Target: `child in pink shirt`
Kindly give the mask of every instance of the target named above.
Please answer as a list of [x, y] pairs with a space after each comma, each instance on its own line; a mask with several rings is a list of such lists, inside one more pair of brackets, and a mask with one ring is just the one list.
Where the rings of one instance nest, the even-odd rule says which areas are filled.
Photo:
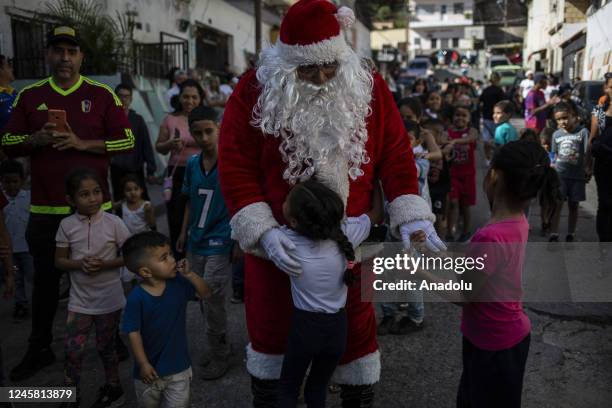
[[482, 272], [470, 272], [479, 276], [463, 276], [472, 280], [475, 291], [463, 305], [461, 328], [463, 335], [463, 369], [457, 399], [457, 407], [520, 407], [524, 372], [529, 349], [531, 324], [522, 307], [522, 273], [529, 227], [523, 210], [541, 190], [543, 200], [553, 200], [559, 183], [556, 173], [550, 166], [548, 154], [538, 143], [526, 141], [515, 141], [502, 146], [492, 160], [491, 168], [485, 178], [484, 188], [491, 206], [492, 216], [488, 223], [476, 232], [470, 242], [468, 251], [473, 258], [487, 254], [485, 266]]
[[73, 171], [66, 180], [67, 200], [75, 210], [74, 214], [62, 220], [56, 235], [55, 266], [59, 269], [69, 272], [71, 283], [68, 311], [65, 345], [65, 382], [67, 386], [77, 387], [77, 400], [79, 396], [79, 386], [84, 350], [88, 335], [94, 325], [96, 330], [96, 347], [104, 365], [106, 380], [106, 384], [100, 389], [98, 403], [119, 401], [123, 396], [123, 391], [119, 381], [118, 358], [116, 351], [115, 340], [122, 310], [126, 303], [120, 276], [120, 268], [123, 264], [123, 260], [118, 251], [130, 235], [126, 226], [120, 218], [104, 211], [102, 207], [103, 198], [101, 184], [96, 173], [87, 169]]

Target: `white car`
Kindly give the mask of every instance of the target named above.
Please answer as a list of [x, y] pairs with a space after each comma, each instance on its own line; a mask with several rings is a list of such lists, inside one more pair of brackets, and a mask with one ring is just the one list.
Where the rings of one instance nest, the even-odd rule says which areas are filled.
[[486, 70], [487, 75], [489, 78], [493, 71], [493, 68], [497, 66], [512, 65], [508, 58], [506, 56], [502, 55], [494, 55], [489, 58], [486, 69]]
[[425, 58], [419, 58], [413, 60], [409, 62], [404, 75], [417, 78], [425, 78], [433, 74], [433, 67], [429, 59]]

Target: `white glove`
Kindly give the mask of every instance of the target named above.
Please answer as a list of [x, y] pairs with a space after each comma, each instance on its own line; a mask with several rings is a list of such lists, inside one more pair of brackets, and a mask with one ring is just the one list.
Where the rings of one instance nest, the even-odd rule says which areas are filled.
[[410, 235], [417, 231], [423, 231], [426, 236], [425, 244], [430, 251], [435, 252], [443, 251], [447, 249], [446, 245], [441, 241], [436, 232], [432, 222], [425, 220], [417, 220], [401, 224], [399, 228], [402, 241], [405, 249], [409, 249], [411, 246]]
[[261, 245], [271, 261], [280, 269], [292, 277], [296, 277], [300, 275], [302, 271], [300, 263], [296, 260], [294, 252], [296, 248], [292, 241], [278, 228], [272, 228], [264, 233], [260, 240]]

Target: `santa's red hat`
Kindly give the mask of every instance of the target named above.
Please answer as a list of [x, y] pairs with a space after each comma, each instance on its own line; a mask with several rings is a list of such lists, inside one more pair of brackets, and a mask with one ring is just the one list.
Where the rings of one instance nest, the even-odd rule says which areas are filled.
[[290, 7], [282, 22], [280, 30], [280, 37], [277, 45], [279, 49], [279, 56], [288, 62], [298, 65], [318, 64], [340, 60], [351, 50], [343, 37], [342, 30], [348, 28], [354, 23], [355, 19], [353, 11], [347, 7], [338, 8], [328, 0], [301, 0]]

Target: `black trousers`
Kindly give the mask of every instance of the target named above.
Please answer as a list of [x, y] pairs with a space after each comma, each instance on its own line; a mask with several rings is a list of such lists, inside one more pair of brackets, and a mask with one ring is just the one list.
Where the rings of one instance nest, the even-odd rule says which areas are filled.
[[140, 181], [143, 188], [143, 200], [149, 200], [149, 198], [146, 181], [143, 168], [136, 172], [123, 169], [123, 168], [111, 165], [110, 167], [113, 201], [121, 201], [124, 197], [124, 192], [121, 183], [122, 179], [129, 174], [135, 174]]
[[60, 278], [63, 272], [54, 266], [55, 250], [55, 237], [61, 221], [66, 215], [53, 215], [31, 214], [26, 231], [26, 238], [34, 265], [34, 272], [32, 302], [32, 329], [29, 341], [29, 348], [33, 351], [39, 351], [44, 348], [49, 347], [53, 339], [53, 325], [59, 298], [59, 286]]
[[464, 337], [462, 354], [463, 368], [457, 398], [457, 408], [520, 408], [524, 373], [530, 343], [530, 334], [520, 342], [512, 348], [498, 351], [489, 351], [478, 348]]
[[[185, 167], [178, 166], [173, 176], [172, 193], [172, 197], [170, 201], [166, 203], [170, 239], [174, 255], [177, 260], [184, 258], [185, 254], [179, 254], [176, 250], [176, 244], [181, 230], [185, 205], [187, 201], [187, 196], [181, 193], [185, 171]], [[167, 176], [171, 174], [172, 167], [168, 167]]]
[[347, 333], [347, 322], [346, 311], [343, 309], [334, 314], [310, 312], [301, 310], [294, 307], [287, 348], [284, 357], [279, 384], [279, 404], [281, 408], [292, 408], [296, 407], [299, 390], [309, 365], [310, 369], [304, 391], [305, 400], [308, 408], [324, 408], [328, 383], [346, 347]]
[[596, 228], [600, 242], [612, 242], [612, 162], [603, 162], [599, 159], [595, 159], [594, 174], [597, 187], [598, 197], [598, 206], [596, 218]]

